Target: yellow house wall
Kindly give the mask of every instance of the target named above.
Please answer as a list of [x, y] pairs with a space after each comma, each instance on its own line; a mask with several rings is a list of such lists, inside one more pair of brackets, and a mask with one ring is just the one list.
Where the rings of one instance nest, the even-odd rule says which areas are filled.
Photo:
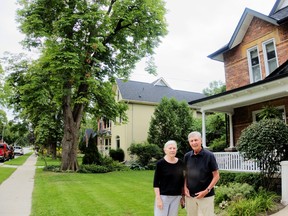
[[118, 124], [113, 123], [111, 130], [111, 149], [117, 149], [116, 138], [118, 135], [120, 138], [120, 148], [124, 150], [125, 156], [125, 160], [131, 160], [130, 156], [127, 150], [133, 142], [138, 143], [143, 142], [147, 140], [150, 123], [151, 118], [154, 112], [156, 105], [134, 104], [128, 104], [128, 108], [127, 112], [128, 122], [125, 124]]

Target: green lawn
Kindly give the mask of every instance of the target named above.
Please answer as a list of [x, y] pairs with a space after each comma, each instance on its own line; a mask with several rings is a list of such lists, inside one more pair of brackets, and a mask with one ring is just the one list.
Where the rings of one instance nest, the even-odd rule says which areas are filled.
[[27, 159], [29, 157], [34, 153], [32, 152], [30, 152], [28, 153], [13, 159], [5, 162], [4, 164], [9, 165], [14, 165], [19, 166], [23, 164], [24, 164], [24, 163]]
[[[48, 166], [49, 165], [59, 165], [61, 164], [61, 160], [60, 158], [54, 159], [53, 159], [50, 157], [44, 157], [40, 155], [39, 154], [37, 161], [36, 166], [45, 166], [45, 160]], [[83, 155], [78, 155], [77, 159], [79, 164], [82, 164], [82, 161]]]
[[[31, 216], [88, 216], [148, 216], [153, 215], [154, 193], [152, 185], [153, 171], [137, 171], [115, 172], [103, 174], [87, 174], [43, 172], [42, 169], [37, 169], [36, 172]], [[178, 216], [185, 216], [185, 210], [181, 209]]]
[[9, 175], [13, 175], [12, 174], [16, 169], [17, 168], [4, 167], [0, 167], [0, 183], [1, 185], [3, 181], [4, 181], [9, 177], [11, 176]]
[[43, 157], [40, 155], [39, 154], [37, 161], [36, 166], [45, 166], [45, 160], [48, 166], [49, 165], [59, 165], [61, 164], [61, 160], [59, 158], [55, 159], [53, 159], [50, 157]]
[[[17, 168], [11, 167], [0, 167], [0, 184], [8, 178], [9, 178], [16, 169]], [[32, 153], [27, 153], [29, 154], [26, 154], [17, 158], [11, 159], [13, 160], [5, 161], [4, 164], [7, 165], [13, 165], [18, 166], [23, 164]]]

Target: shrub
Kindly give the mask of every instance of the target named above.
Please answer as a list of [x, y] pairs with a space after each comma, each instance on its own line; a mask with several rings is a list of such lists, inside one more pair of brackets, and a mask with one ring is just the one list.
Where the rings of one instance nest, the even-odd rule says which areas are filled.
[[220, 171], [220, 175], [221, 177], [217, 184], [219, 186], [223, 185], [227, 185], [232, 182], [244, 184], [242, 183], [246, 183], [252, 186], [257, 191], [262, 185], [261, 175], [260, 173], [240, 172], [236, 172]]
[[100, 165], [94, 164], [84, 164], [80, 165], [78, 172], [81, 173], [105, 173], [115, 171], [125, 171], [129, 170], [129, 167], [128, 167], [123, 164], [113, 160], [111, 157], [102, 157], [100, 163]]
[[138, 163], [134, 162], [129, 165], [129, 166], [131, 170], [145, 170], [145, 167], [143, 167]]
[[274, 209], [275, 208], [277, 199], [279, 199], [277, 195], [274, 193], [269, 192], [262, 190], [260, 190], [258, 194], [254, 197], [247, 199], [242, 199], [235, 201], [237, 202], [232, 202], [228, 209], [228, 214], [231, 216], [240, 216], [238, 215], [245, 216], [255, 216], [259, 214], [260, 213], [266, 213], [266, 212]]
[[107, 167], [99, 165], [93, 164], [84, 164], [80, 165], [78, 172], [81, 173], [106, 173], [112, 171], [107, 168]]
[[106, 167], [108, 170], [113, 171], [118, 171], [129, 170], [129, 167], [128, 167], [124, 164], [117, 161], [115, 161], [110, 157], [102, 157], [101, 161], [101, 165]]
[[231, 182], [234, 182], [235, 180], [235, 178], [238, 173], [233, 172], [221, 171], [220, 172], [220, 176], [221, 176], [219, 181], [217, 183], [218, 186], [222, 185], [226, 185]]
[[125, 155], [123, 149], [119, 148], [115, 150], [114, 149], [110, 149], [109, 154], [109, 155], [113, 160], [121, 162], [124, 161]]
[[257, 190], [262, 186], [261, 175], [260, 173], [239, 173], [235, 175], [235, 177], [234, 181], [240, 183], [246, 183], [252, 186], [253, 186], [254, 189]]
[[214, 139], [210, 145], [209, 144], [209, 149], [214, 152], [223, 152], [226, 147], [227, 149], [226, 136], [227, 135], [222, 135], [220, 138]]
[[60, 165], [48, 165], [44, 167], [43, 170], [44, 171], [61, 172], [60, 171]]
[[153, 160], [155, 161], [150, 161], [146, 167], [147, 170], [155, 170], [156, 169], [156, 165], [157, 161]]
[[214, 202], [217, 207], [220, 203], [221, 203], [228, 200], [228, 197], [226, 191], [227, 187], [225, 186], [216, 186], [215, 189], [215, 195]]
[[211, 114], [207, 115], [206, 120], [206, 139], [207, 143], [212, 143], [213, 141], [213, 140], [221, 138], [221, 136], [225, 135], [226, 131], [225, 114], [221, 113], [214, 113], [216, 114]]
[[254, 193], [255, 192], [252, 186], [246, 183], [242, 184], [238, 183], [230, 183], [226, 186], [220, 186], [215, 189], [216, 190], [215, 194], [215, 204], [217, 205], [224, 201], [234, 201], [242, 199], [251, 197]]
[[245, 129], [243, 130], [239, 139], [238, 148], [245, 158], [250, 159], [254, 159], [258, 161], [260, 166], [261, 171], [263, 179], [262, 180], [265, 184], [264, 186], [269, 189], [274, 185], [274, 178], [277, 173], [280, 166], [280, 162], [288, 159], [288, 127], [282, 120], [276, 119], [264, 119], [257, 122], [253, 123]]
[[154, 144], [150, 144], [145, 142], [143, 143], [137, 143], [139, 144], [133, 143], [128, 149], [129, 152], [130, 150], [130, 155], [136, 155], [137, 157], [137, 161], [141, 167], [146, 167], [153, 158], [160, 159], [158, 158], [162, 157], [163, 153], [159, 146], [158, 146]]
[[95, 164], [100, 165], [101, 163], [101, 155], [98, 150], [98, 148], [96, 142], [97, 137], [94, 137], [93, 139], [92, 134], [89, 138], [88, 145], [88, 147], [83, 148], [84, 156], [82, 160], [82, 164]]

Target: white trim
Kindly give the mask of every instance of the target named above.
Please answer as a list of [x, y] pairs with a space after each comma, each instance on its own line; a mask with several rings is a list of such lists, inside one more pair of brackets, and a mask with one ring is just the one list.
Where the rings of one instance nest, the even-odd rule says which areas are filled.
[[206, 141], [206, 131], [205, 118], [206, 116], [205, 111], [202, 111], [202, 144], [203, 148], [207, 148]]
[[277, 51], [274, 38], [268, 40], [263, 42], [262, 44], [262, 48], [263, 52], [264, 60], [266, 75], [267, 77], [272, 72], [274, 71], [270, 71], [268, 61], [267, 54], [266, 45], [270, 43], [271, 42], [273, 42], [274, 49], [276, 61], [276, 68], [274, 70], [279, 67], [278, 58]]
[[[256, 82], [260, 80], [262, 80], [262, 73], [261, 66], [260, 62], [261, 63], [260, 59], [259, 50], [257, 46], [254, 46], [248, 49], [247, 50], [247, 55], [248, 63], [249, 71], [250, 83], [252, 83]], [[257, 52], [257, 56], [259, 61], [260, 79], [258, 80], [254, 80], [254, 76], [253, 72], [252, 65], [251, 55], [250, 55], [253, 50], [254, 52], [255, 48]]]
[[233, 110], [238, 107], [247, 106], [249, 105], [267, 101], [274, 99], [288, 96], [288, 77], [287, 77], [267, 83], [255, 86], [253, 88], [245, 89], [229, 94], [196, 103], [192, 104], [191, 107], [199, 110], [209, 112], [207, 111], [216, 112], [229, 112], [233, 113]]
[[154, 86], [162, 86], [171, 88], [168, 83], [167, 83], [163, 77], [161, 77], [152, 83], [154, 83]]
[[288, 6], [288, 1], [286, 0], [281, 0], [278, 6], [275, 11], [276, 12], [287, 6]]
[[280, 166], [281, 164], [281, 189], [282, 187], [281, 191], [282, 196], [281, 203], [284, 205], [288, 205], [288, 187], [287, 183], [288, 179], [288, 161], [281, 161]]

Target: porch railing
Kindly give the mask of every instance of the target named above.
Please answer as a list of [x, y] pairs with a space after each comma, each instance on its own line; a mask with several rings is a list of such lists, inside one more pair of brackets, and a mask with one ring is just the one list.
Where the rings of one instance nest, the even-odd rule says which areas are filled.
[[260, 172], [259, 166], [258, 166], [257, 162], [256, 162], [252, 160], [246, 160], [241, 156], [239, 152], [214, 152], [215, 157], [219, 167], [219, 170], [235, 171], [244, 172]]

